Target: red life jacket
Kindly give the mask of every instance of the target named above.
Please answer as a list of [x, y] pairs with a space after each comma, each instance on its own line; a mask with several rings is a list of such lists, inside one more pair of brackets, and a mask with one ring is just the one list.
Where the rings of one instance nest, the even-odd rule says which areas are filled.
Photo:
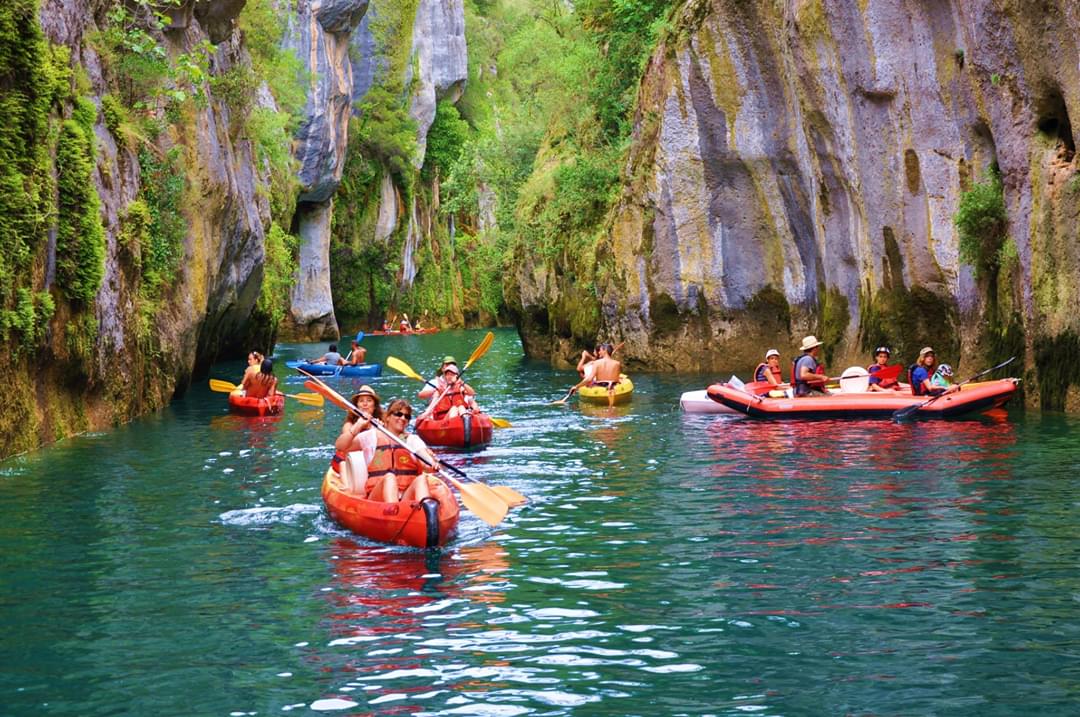
[[432, 418], [436, 420], [440, 420], [445, 417], [452, 407], [457, 406], [468, 407], [467, 397], [459, 387], [463, 384], [459, 381], [444, 394], [436, 404], [432, 411]]
[[770, 369], [766, 361], [756, 366], [754, 373], [754, 381], [763, 380], [767, 381], [767, 378], [758, 379], [758, 376], [763, 370], [772, 372], [776, 380], [776, 383], [782, 383], [782, 375], [780, 367], [778, 366], [774, 369]]
[[368, 465], [368, 480], [365, 487], [368, 494], [381, 484], [383, 476], [392, 472], [396, 477], [399, 494], [408, 488], [411, 483], [421, 473], [421, 464], [411, 452], [381, 432], [377, 431], [374, 455]]

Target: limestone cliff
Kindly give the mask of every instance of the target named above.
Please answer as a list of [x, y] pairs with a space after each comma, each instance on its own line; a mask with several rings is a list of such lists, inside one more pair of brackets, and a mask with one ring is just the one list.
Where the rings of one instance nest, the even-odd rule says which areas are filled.
[[[185, 4], [171, 11], [163, 28], [143, 3], [125, 11], [90, 0], [43, 0], [37, 16], [23, 15], [21, 34], [31, 66], [51, 64], [59, 86], [45, 123], [62, 129], [52, 171], [60, 181], [59, 201], [42, 228], [50, 239], [39, 243], [29, 235], [25, 239], [31, 250], [23, 286], [36, 297], [37, 320], [47, 320], [41, 335], [5, 331], [8, 358], [0, 368], [9, 393], [0, 427], [0, 457], [84, 430], [106, 427], [160, 407], [220, 353], [238, 352], [250, 343], [270, 341], [267, 332], [257, 336], [250, 322], [261, 288], [270, 215], [267, 166], [255, 160], [252, 141], [237, 134], [236, 108], [211, 92], [211, 78], [224, 76], [248, 59], [234, 20], [244, 3], [228, 0]], [[103, 273], [86, 294], [72, 299], [70, 272], [85, 270], [92, 259], [71, 260], [60, 241], [72, 220], [79, 222], [69, 242], [101, 235]], [[91, 134], [82, 151], [91, 195], [82, 208], [64, 199], [65, 176], [72, 170], [63, 142], [83, 125]], [[186, 75], [165, 77], [169, 58], [190, 60]], [[21, 148], [27, 154], [50, 151], [46, 136], [39, 145]], [[28, 0], [21, 5], [32, 11], [38, 4]]]
[[[791, 357], [802, 334], [815, 333], [827, 340], [830, 368], [867, 362], [868, 349], [884, 341], [896, 346], [896, 358], [909, 361], [923, 343], [937, 343], [940, 353], [974, 372], [993, 354], [1020, 352], [1040, 386], [1032, 395], [1053, 406], [1065, 401], [1050, 383], [1080, 382], [1075, 370], [1063, 377], [1050, 352], [1080, 353], [1076, 284], [1080, 277], [1074, 118], [1080, 113], [1080, 9], [1070, 0], [960, 0], [946, 1], [782, 0], [754, 4], [729, 0], [692, 0], [679, 7], [642, 80], [622, 196], [609, 218], [608, 230], [592, 258], [601, 335], [626, 341], [625, 360], [656, 369], [728, 369], [755, 364], [768, 343]], [[571, 308], [560, 308], [559, 272], [526, 260], [518, 275], [521, 330], [530, 352], [563, 361], [595, 336], [568, 331]], [[1009, 238], [981, 273], [962, 261], [954, 218], [964, 192], [1000, 167]]]

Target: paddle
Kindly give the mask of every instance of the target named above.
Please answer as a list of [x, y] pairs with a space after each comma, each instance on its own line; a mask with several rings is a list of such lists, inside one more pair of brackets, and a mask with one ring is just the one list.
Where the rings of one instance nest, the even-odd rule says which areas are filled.
[[[449, 482], [457, 488], [465, 506], [484, 521], [493, 526], [501, 522], [509, 507], [506, 501], [491, 487], [479, 481], [464, 483], [443, 472], [439, 463], [433, 464], [424, 456], [415, 452], [402, 440], [362, 411], [315, 376], [308, 374], [309, 378], [304, 385], [320, 393], [336, 405], [359, 416], [364, 419], [370, 421], [372, 426], [396, 442], [425, 464], [435, 469], [439, 476]], [[523, 503], [525, 497], [517, 494]]]
[[[284, 395], [298, 400], [305, 405], [314, 406], [324, 406], [324, 397], [316, 393], [311, 393], [289, 394], [285, 393]], [[227, 381], [216, 379], [210, 379], [210, 387], [212, 391], [230, 393], [238, 388], [238, 386]]]
[[[917, 414], [919, 410], [947, 394], [942, 393], [932, 397], [918, 404], [915, 404], [896, 411], [892, 415], [892, 419], [899, 422], [910, 418]], [[1017, 356], [1013, 356], [1005, 361], [981, 372], [955, 385], [961, 386], [1010, 364]]]

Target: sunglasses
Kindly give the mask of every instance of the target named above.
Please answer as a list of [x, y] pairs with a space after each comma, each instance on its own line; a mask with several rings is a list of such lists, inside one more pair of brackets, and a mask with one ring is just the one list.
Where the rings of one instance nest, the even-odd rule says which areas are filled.
[[400, 417], [410, 421], [412, 415], [411, 413], [402, 411], [394, 411], [389, 415]]

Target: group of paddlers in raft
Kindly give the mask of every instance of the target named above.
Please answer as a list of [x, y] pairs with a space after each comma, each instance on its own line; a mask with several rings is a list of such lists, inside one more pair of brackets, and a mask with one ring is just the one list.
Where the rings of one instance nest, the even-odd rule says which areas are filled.
[[[429, 475], [435, 472], [440, 464], [422, 439], [414, 433], [407, 433], [407, 428], [413, 416], [413, 406], [404, 398], [393, 399], [384, 409], [377, 391], [364, 384], [352, 397], [351, 401], [363, 413], [362, 417], [349, 412], [336, 441], [332, 467], [341, 477], [345, 491], [371, 500], [387, 502], [419, 502], [430, 497], [432, 488], [442, 488], [442, 482]], [[430, 399], [428, 406], [417, 418], [418, 423], [423, 419], [441, 420], [479, 411], [475, 398], [477, 392], [460, 378], [461, 370], [453, 356], [445, 356], [435, 379], [426, 383], [418, 394], [421, 399]], [[404, 446], [376, 428], [371, 421], [379, 421], [380, 425], [403, 442]]]
[[[935, 396], [956, 391], [960, 387], [952, 382], [954, 372], [948, 364], [938, 364], [934, 350], [931, 346], [922, 347], [917, 361], [907, 368], [908, 385], [903, 384], [898, 380], [903, 366], [888, 364], [892, 351], [886, 346], [879, 346], [875, 351], [873, 364], [867, 367], [869, 391], [909, 391], [916, 396]], [[784, 383], [780, 366], [781, 355], [777, 349], [771, 348], [766, 353], [764, 361], [757, 366], [754, 372], [754, 381], [770, 383], [780, 389], [791, 388], [795, 397], [830, 394], [826, 384], [832, 380], [818, 360], [822, 342], [812, 335], [803, 338], [800, 348], [802, 355], [792, 363], [790, 383]]]

